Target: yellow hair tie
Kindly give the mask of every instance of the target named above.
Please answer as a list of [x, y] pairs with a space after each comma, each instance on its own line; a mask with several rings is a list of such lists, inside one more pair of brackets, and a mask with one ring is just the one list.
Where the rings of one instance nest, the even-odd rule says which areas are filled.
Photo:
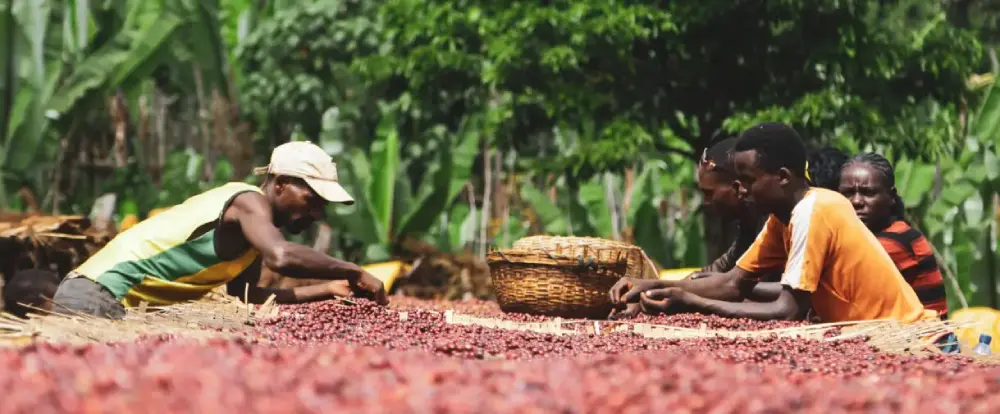
[[804, 175], [805, 173], [805, 177], [811, 184], [812, 182], [812, 180], [809, 173], [808, 168], [808, 161], [806, 161], [805, 166], [805, 170]]

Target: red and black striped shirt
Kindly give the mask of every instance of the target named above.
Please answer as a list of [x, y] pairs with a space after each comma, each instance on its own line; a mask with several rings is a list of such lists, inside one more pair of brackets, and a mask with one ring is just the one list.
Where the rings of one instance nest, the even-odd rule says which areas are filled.
[[947, 308], [946, 295], [942, 275], [930, 244], [922, 233], [911, 227], [904, 221], [896, 221], [876, 235], [882, 245], [892, 259], [904, 278], [913, 288], [925, 308], [935, 310], [940, 314], [942, 319], [946, 319]]

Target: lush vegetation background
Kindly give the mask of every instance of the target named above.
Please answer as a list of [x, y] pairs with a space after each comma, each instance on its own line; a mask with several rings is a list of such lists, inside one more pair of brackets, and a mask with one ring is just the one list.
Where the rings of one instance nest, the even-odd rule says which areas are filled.
[[271, 147], [289, 140], [314, 140], [335, 156], [350, 191], [360, 200], [352, 207], [333, 207], [331, 253], [364, 263], [402, 255], [417, 240], [442, 251], [483, 255], [490, 245], [504, 246], [529, 233], [592, 235], [636, 242], [663, 267], [700, 266], [717, 252], [728, 229], [701, 213], [693, 181], [694, 159], [706, 145], [763, 119], [794, 123], [811, 146], [832, 145], [851, 153], [867, 149], [883, 152], [897, 164], [898, 184], [914, 221], [932, 240], [948, 266], [950, 302], [997, 306], [1000, 299], [995, 215], [1000, 181], [1000, 95], [993, 84], [1000, 0], [767, 0], [494, 2], [469, 0], [51, 0], [0, 0], [0, 208], [88, 214], [97, 196], [116, 192], [120, 217], [178, 203], [193, 194], [229, 180], [250, 180], [252, 166], [265, 164]]

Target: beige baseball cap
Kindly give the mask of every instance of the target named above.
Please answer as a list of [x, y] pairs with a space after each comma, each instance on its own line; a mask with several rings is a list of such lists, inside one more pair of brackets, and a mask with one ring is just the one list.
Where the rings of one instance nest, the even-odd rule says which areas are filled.
[[277, 146], [272, 152], [269, 164], [265, 167], [255, 168], [254, 172], [259, 175], [270, 174], [301, 178], [321, 197], [330, 202], [346, 204], [353, 204], [354, 200], [339, 183], [336, 165], [324, 150], [311, 142], [305, 141], [294, 141]]

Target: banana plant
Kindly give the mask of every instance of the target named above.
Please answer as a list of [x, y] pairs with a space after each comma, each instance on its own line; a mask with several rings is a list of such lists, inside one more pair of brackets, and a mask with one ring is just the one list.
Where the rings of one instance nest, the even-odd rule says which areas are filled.
[[954, 309], [966, 303], [972, 306], [987, 306], [996, 308], [1000, 303], [1000, 271], [996, 237], [997, 221], [994, 198], [1000, 188], [1000, 160], [997, 155], [1000, 150], [1000, 86], [994, 84], [986, 93], [982, 105], [972, 116], [963, 151], [954, 158], [943, 158], [934, 163], [916, 162], [904, 158], [896, 161], [897, 188], [913, 216], [921, 218], [918, 223], [945, 260], [942, 264], [950, 281], [946, 285], [949, 305]]
[[85, 0], [48, 1], [12, 0], [0, 3], [0, 52], [5, 58], [0, 68], [0, 96], [13, 97], [0, 101], [0, 171], [6, 179], [26, 180], [33, 177], [40, 179], [40, 161], [56, 159], [60, 138], [73, 139], [74, 133], [82, 133], [78, 127], [95, 111], [104, 111], [104, 99], [118, 92], [133, 100], [137, 99], [141, 86], [151, 82], [153, 70], [168, 68], [170, 73], [193, 74], [193, 68], [200, 68], [205, 86], [226, 93], [224, 86], [226, 53], [220, 38], [217, 13], [218, 1], [197, 2], [192, 0], [176, 1], [163, 0], [100, 2]]
[[419, 190], [414, 193], [409, 187], [409, 178], [402, 176], [405, 161], [401, 159], [400, 150], [401, 141], [393, 111], [386, 111], [381, 119], [369, 151], [357, 149], [344, 153], [338, 165], [342, 175], [342, 183], [356, 201], [353, 206], [334, 206], [330, 217], [352, 236], [366, 244], [365, 261], [389, 260], [393, 244], [408, 238], [424, 238], [440, 225], [442, 217], [451, 210], [455, 200], [472, 176], [472, 164], [479, 149], [481, 129], [477, 118], [468, 118], [455, 134], [438, 134], [437, 156], [420, 180]]
[[697, 210], [701, 199], [697, 196], [689, 196], [687, 190], [693, 180], [693, 170], [690, 160], [672, 154], [664, 159], [647, 161], [636, 178], [628, 198], [628, 210], [624, 212], [624, 204], [608, 203], [614, 199], [624, 199], [622, 178], [609, 172], [602, 173], [581, 184], [574, 195], [565, 183], [565, 176], [558, 181], [559, 202], [554, 202], [541, 190], [528, 182], [522, 183], [520, 197], [535, 214], [544, 233], [558, 235], [595, 236], [612, 239], [621, 236], [616, 231], [615, 217], [624, 217], [622, 225], [625, 229], [631, 228], [631, 241], [645, 251], [649, 257], [663, 267], [700, 266], [706, 261], [702, 225]]

